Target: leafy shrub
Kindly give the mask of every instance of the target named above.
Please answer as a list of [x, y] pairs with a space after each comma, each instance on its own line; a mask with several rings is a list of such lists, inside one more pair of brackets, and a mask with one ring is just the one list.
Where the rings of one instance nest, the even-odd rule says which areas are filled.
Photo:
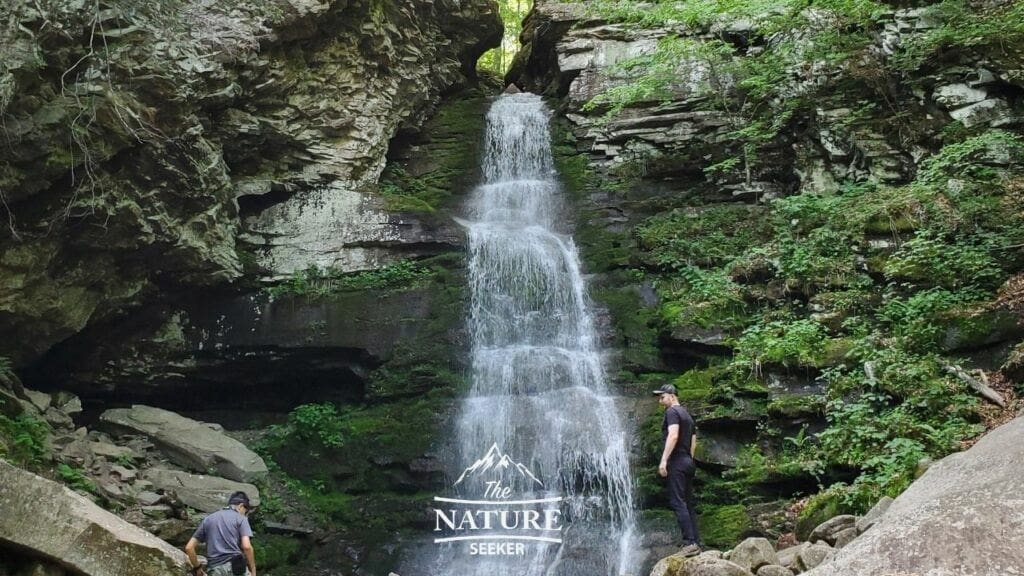
[[736, 283], [722, 270], [707, 270], [695, 267], [685, 267], [680, 270], [667, 281], [659, 281], [657, 285], [659, 293], [665, 300], [662, 306], [662, 316], [670, 326], [685, 325], [732, 327], [742, 325], [745, 317], [746, 305], [742, 288]]
[[984, 246], [967, 242], [949, 242], [926, 230], [914, 238], [905, 242], [884, 267], [885, 275], [891, 279], [903, 279], [917, 282], [921, 284], [953, 289], [971, 286], [994, 288], [1005, 275], [995, 258]]
[[72, 489], [93, 494], [97, 493], [98, 489], [95, 483], [89, 478], [84, 473], [81, 469], [62, 463], [58, 465], [56, 470], [61, 480]]
[[814, 366], [824, 357], [827, 332], [821, 324], [811, 319], [797, 319], [795, 320], [777, 320], [762, 324], [756, 324], [746, 329], [734, 344], [735, 354], [735, 363], [750, 366], [758, 373], [764, 363], [790, 367], [795, 366]]
[[298, 439], [316, 442], [323, 447], [330, 448], [340, 447], [344, 442], [345, 423], [333, 404], [325, 403], [300, 405], [290, 413], [288, 419], [289, 433]]
[[303, 271], [295, 272], [290, 280], [269, 288], [267, 292], [273, 297], [278, 297], [286, 294], [322, 297], [341, 292], [364, 290], [387, 290], [413, 287], [432, 276], [433, 272], [428, 268], [410, 260], [405, 260], [377, 269], [351, 273], [345, 273], [332, 269], [323, 269], [313, 266]]
[[29, 466], [41, 463], [48, 453], [47, 446], [50, 428], [46, 422], [27, 414], [22, 414], [12, 419], [0, 414], [0, 455], [20, 466]]

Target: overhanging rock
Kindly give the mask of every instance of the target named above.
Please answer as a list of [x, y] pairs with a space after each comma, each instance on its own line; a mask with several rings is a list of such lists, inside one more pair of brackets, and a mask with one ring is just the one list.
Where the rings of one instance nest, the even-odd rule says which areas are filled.
[[84, 497], [63, 486], [0, 460], [0, 543], [26, 549], [87, 576], [180, 576], [185, 573], [186, 558], [184, 553], [164, 541], [102, 509]]

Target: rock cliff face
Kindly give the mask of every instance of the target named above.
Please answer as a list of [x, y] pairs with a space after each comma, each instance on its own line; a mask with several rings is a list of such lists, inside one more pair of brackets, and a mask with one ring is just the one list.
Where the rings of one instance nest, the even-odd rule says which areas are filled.
[[431, 245], [450, 246], [453, 235], [409, 215], [390, 213], [373, 193], [393, 135], [412, 132], [429, 116], [442, 96], [472, 79], [476, 58], [501, 35], [494, 2], [344, 0], [216, 3], [169, 0], [130, 5], [116, 2], [17, 2], [4, 6], [0, 103], [7, 143], [0, 155], [0, 186], [5, 224], [0, 235], [0, 332], [18, 337], [2, 339], [0, 354], [21, 365], [37, 359], [55, 344], [91, 326], [115, 321], [144, 303], [172, 300], [181, 294], [246, 278], [279, 279], [315, 265], [345, 271], [374, 268], [403, 256], [437, 252]]
[[[1019, 33], [983, 36], [1014, 3], [994, 2], [970, 18], [978, 36], [967, 42], [951, 32], [974, 4], [953, 1], [910, 9], [884, 7], [854, 25], [827, 11], [794, 11], [785, 25], [764, 25], [765, 13], [735, 15], [725, 7], [694, 10], [672, 24], [650, 25], [658, 16], [634, 12], [616, 20], [613, 2], [595, 6], [539, 0], [524, 25], [523, 44], [507, 80], [556, 99], [562, 120], [555, 134], [561, 174], [578, 203], [577, 242], [591, 274], [594, 299], [608, 310], [609, 339], [620, 352], [617, 365], [623, 390], [640, 393], [652, 382], [674, 381], [701, 425], [700, 506], [704, 539], [714, 546], [730, 546], [744, 536], [760, 534], [774, 539], [795, 527], [784, 511], [793, 498], [815, 492], [818, 481], [851, 481], [866, 467], [852, 455], [858, 445], [846, 431], [871, 427], [864, 422], [841, 429], [848, 415], [834, 412], [879, 385], [901, 413], [926, 386], [963, 392], [935, 422], [946, 427], [948, 414], [959, 412], [970, 422], [980, 419], [970, 388], [950, 364], [961, 362], [981, 380], [992, 377], [1008, 392], [1017, 356], [1010, 352], [1022, 333], [1021, 313], [1016, 309], [1022, 264], [1018, 235], [1007, 231], [1022, 224], [1018, 192], [1024, 90], [1019, 58], [1024, 42]], [[967, 245], [982, 246], [985, 234], [999, 236], [975, 262], [994, 257], [993, 276], [965, 268], [956, 281], [943, 278], [945, 264], [902, 267], [917, 247], [933, 241], [947, 255]], [[663, 507], [666, 497], [652, 471], [658, 441], [653, 420], [641, 425], [639, 485], [646, 506]], [[953, 294], [969, 287], [975, 295], [956, 304], [896, 319], [884, 312], [944, 290]], [[930, 367], [911, 393], [894, 382], [910, 365]], [[827, 39], [829, 26], [863, 42], [847, 55]], [[989, 221], [971, 220], [970, 203], [990, 201]], [[831, 427], [841, 446], [819, 448], [816, 433]], [[917, 438], [915, 448], [941, 456], [952, 448]], [[662, 60], [634, 62], [667, 47], [674, 52]], [[647, 543], [654, 548], [667, 539], [653, 525]], [[884, 438], [870, 453], [889, 451], [887, 431], [879, 431]], [[809, 506], [802, 521], [813, 522], [822, 509]], [[925, 325], [932, 335], [907, 337]], [[832, 419], [825, 418], [826, 401], [832, 401]], [[855, 320], [872, 335], [849, 328]], [[906, 482], [914, 466], [900, 466]]]

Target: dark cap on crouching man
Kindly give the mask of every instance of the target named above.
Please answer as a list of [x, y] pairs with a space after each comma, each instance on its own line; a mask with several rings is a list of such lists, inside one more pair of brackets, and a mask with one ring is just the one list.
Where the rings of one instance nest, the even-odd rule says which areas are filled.
[[[239, 491], [230, 496], [226, 507], [206, 516], [186, 545], [185, 550], [193, 573], [199, 576], [256, 576], [254, 552], [251, 542], [252, 532], [247, 516], [252, 510], [248, 496], [245, 492]], [[207, 565], [205, 569], [200, 563], [196, 553], [196, 548], [200, 542], [206, 544]]]
[[693, 493], [693, 482], [696, 469], [694, 458], [697, 440], [695, 422], [686, 408], [680, 405], [675, 387], [669, 383], [652, 392], [659, 397], [659, 404], [665, 408], [662, 430], [664, 445], [658, 470], [659, 476], [667, 478], [670, 505], [675, 514], [682, 534], [683, 543], [682, 554], [693, 555], [701, 551]]

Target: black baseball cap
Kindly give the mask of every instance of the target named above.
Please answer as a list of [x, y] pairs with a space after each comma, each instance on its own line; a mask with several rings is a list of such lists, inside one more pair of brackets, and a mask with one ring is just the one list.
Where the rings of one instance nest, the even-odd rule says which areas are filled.
[[676, 389], [674, 385], [670, 384], [666, 384], [655, 390], [651, 392], [654, 394], [659, 396], [665, 394], [677, 395]]

